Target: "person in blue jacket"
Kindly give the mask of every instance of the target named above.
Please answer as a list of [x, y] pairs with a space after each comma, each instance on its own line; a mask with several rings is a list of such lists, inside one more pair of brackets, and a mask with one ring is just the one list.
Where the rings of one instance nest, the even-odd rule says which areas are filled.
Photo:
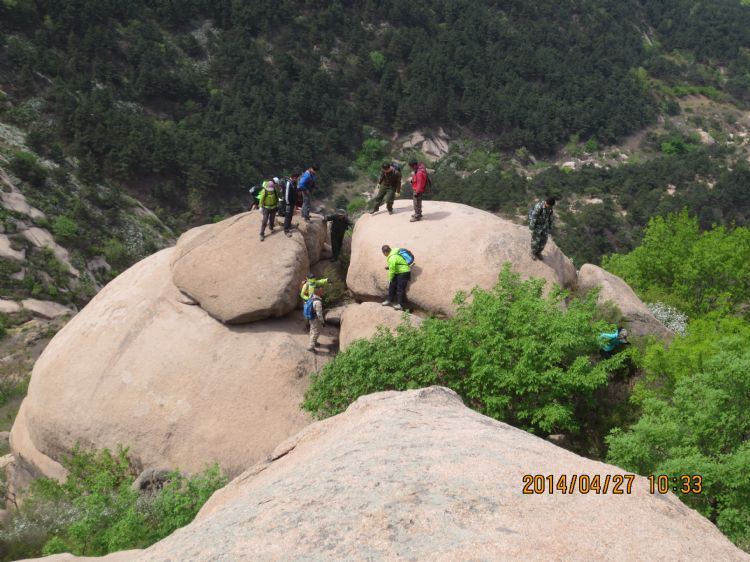
[[623, 346], [629, 344], [628, 339], [628, 331], [624, 328], [619, 328], [612, 332], [605, 332], [600, 334], [598, 339], [600, 344], [600, 354], [605, 358], [609, 358]]
[[319, 165], [311, 165], [301, 176], [298, 183], [298, 191], [302, 192], [303, 201], [301, 211], [301, 215], [306, 222], [310, 222], [311, 198], [311, 192], [316, 186], [317, 173], [319, 168]]

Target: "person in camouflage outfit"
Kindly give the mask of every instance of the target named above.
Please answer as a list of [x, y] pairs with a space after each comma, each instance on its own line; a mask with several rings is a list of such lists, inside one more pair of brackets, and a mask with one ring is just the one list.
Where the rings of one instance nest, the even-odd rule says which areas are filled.
[[389, 214], [393, 214], [393, 209], [394, 199], [400, 194], [402, 179], [401, 171], [389, 161], [382, 164], [380, 177], [378, 183], [378, 192], [373, 200], [371, 214], [377, 213], [384, 199]]
[[529, 216], [529, 227], [532, 232], [531, 245], [531, 256], [534, 260], [542, 258], [541, 254], [547, 242], [548, 237], [552, 230], [554, 221], [553, 210], [556, 200], [554, 197], [550, 197], [545, 200], [537, 202], [532, 209]]

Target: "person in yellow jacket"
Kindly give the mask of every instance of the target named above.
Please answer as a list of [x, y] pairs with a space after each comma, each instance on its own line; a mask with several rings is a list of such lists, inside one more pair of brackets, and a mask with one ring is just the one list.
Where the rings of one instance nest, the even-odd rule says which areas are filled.
[[[395, 310], [403, 310], [405, 306], [406, 294], [406, 289], [411, 276], [411, 267], [400, 248], [391, 249], [389, 245], [384, 245], [381, 249], [387, 259], [387, 263], [389, 286], [389, 294], [388, 299], [381, 303], [384, 306], [390, 306], [395, 300], [397, 303], [394, 307]], [[408, 255], [412, 254], [407, 251]]]
[[305, 302], [311, 298], [315, 292], [316, 288], [325, 286], [328, 282], [327, 278], [316, 279], [312, 273], [309, 273], [305, 281], [303, 282], [300, 294], [301, 299]]
[[260, 233], [260, 242], [264, 241], [265, 237], [265, 232], [266, 226], [270, 226], [270, 232], [273, 233], [279, 197], [276, 188], [275, 181], [271, 180], [263, 183], [263, 189], [258, 198], [258, 203], [262, 213], [262, 223]]

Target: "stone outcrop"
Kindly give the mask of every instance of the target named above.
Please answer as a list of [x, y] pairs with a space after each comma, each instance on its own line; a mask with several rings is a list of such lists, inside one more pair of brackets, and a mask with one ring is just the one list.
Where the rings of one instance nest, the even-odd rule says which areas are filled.
[[610, 301], [616, 305], [622, 313], [624, 322], [632, 335], [641, 336], [652, 334], [663, 339], [670, 339], [674, 334], [659, 321], [639, 298], [625, 281], [597, 266], [590, 264], [584, 264], [581, 268], [578, 275], [578, 290], [584, 293], [595, 287], [600, 287], [598, 302], [603, 303]]
[[79, 277], [81, 273], [71, 264], [69, 252], [57, 243], [51, 233], [45, 229], [37, 227], [30, 227], [22, 231], [22, 235], [32, 244], [38, 248], [46, 248], [52, 251], [56, 259], [65, 265], [72, 276]]
[[352, 342], [358, 339], [368, 339], [375, 335], [379, 326], [383, 326], [395, 333], [395, 328], [404, 322], [404, 316], [411, 325], [418, 326], [421, 322], [421, 318], [411, 314], [397, 311], [390, 307], [384, 307], [378, 303], [368, 302], [360, 304], [353, 304], [346, 306], [341, 316], [341, 329], [339, 338], [341, 351], [345, 350]]
[[628, 494], [563, 493], [525, 495], [523, 491], [525, 475], [573, 476], [622, 475], [625, 471], [613, 466], [583, 458], [532, 435], [486, 417], [464, 407], [456, 394], [445, 388], [435, 387], [405, 392], [383, 392], [360, 398], [341, 415], [311, 425], [278, 447], [268, 461], [254, 466], [212, 497], [192, 523], [144, 551], [131, 553], [131, 560], [144, 562], [230, 560], [707, 560], [735, 561], [748, 560], [713, 524], [670, 494], [651, 495], [646, 478], [636, 477]]
[[232, 324], [246, 323], [273, 317], [281, 317], [293, 310], [297, 303], [299, 288], [311, 265], [319, 260], [325, 240], [326, 230], [321, 217], [314, 216], [314, 220], [307, 224], [303, 220], [290, 238], [285, 237], [280, 227], [262, 243], [258, 237], [261, 215], [256, 211], [235, 216], [214, 225], [205, 226], [189, 231], [180, 238], [175, 249], [172, 266], [174, 284], [198, 303], [209, 314], [220, 321]]
[[75, 310], [62, 304], [50, 301], [44, 301], [36, 299], [24, 299], [21, 303], [24, 310], [27, 310], [33, 314], [42, 318], [49, 319], [57, 318], [63, 316], [75, 314]]
[[216, 460], [226, 472], [237, 474], [265, 456], [280, 442], [312, 421], [298, 406], [308, 385], [308, 374], [324, 363], [328, 357], [307, 352], [308, 335], [301, 315], [232, 327], [216, 321], [199, 307], [180, 303], [181, 294], [171, 282], [170, 262], [176, 250], [168, 248], [140, 262], [111, 282], [55, 336], [34, 367], [29, 389], [11, 433], [11, 447], [20, 465], [14, 486], [37, 474], [59, 477], [63, 472], [57, 461], [75, 445], [116, 448], [119, 443], [130, 447], [130, 452], [141, 468], [166, 468], [197, 472]]
[[374, 215], [365, 215], [357, 222], [353, 235], [351, 260], [346, 283], [358, 299], [365, 300], [382, 299], [387, 293], [387, 273], [384, 269], [385, 260], [380, 247], [386, 243], [392, 247], [406, 247], [414, 253], [416, 259], [408, 292], [408, 299], [411, 305], [437, 314], [452, 314], [455, 310], [453, 300], [457, 290], [469, 291], [472, 287], [491, 288], [497, 282], [499, 273], [505, 262], [510, 262], [514, 269], [526, 277], [538, 277], [571, 289], [576, 283], [576, 271], [572, 263], [550, 239], [545, 249], [542, 261], [533, 261], [530, 255], [530, 232], [528, 228], [503, 219], [484, 211], [460, 204], [436, 201], [424, 201], [424, 220], [410, 224], [411, 202], [397, 200], [393, 216], [384, 212]]

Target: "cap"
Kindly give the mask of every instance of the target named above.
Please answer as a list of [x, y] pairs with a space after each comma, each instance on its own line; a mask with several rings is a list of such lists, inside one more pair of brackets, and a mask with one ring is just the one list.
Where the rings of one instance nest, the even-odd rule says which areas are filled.
[[278, 177], [274, 177], [273, 180], [276, 184], [280, 183], [280, 179]]

